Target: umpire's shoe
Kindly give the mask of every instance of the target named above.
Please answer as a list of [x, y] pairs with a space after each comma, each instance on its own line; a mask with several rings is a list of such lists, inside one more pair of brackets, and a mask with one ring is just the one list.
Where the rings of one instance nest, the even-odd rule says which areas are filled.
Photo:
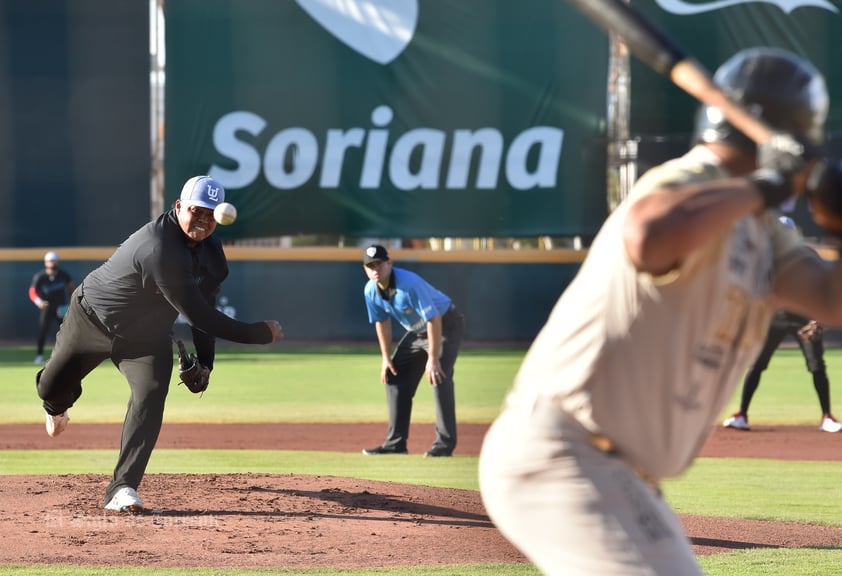
[[390, 447], [378, 446], [373, 448], [363, 449], [362, 453], [366, 455], [408, 455], [408, 450], [404, 447], [403, 449]]
[[452, 457], [452, 450], [442, 447], [435, 447], [425, 453], [424, 456], [425, 458], [434, 457]]

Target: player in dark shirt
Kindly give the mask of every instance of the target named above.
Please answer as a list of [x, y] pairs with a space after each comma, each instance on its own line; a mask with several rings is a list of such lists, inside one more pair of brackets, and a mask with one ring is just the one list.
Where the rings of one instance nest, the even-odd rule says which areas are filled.
[[64, 270], [59, 267], [59, 255], [51, 250], [44, 255], [44, 269], [34, 275], [28, 291], [29, 298], [39, 310], [39, 332], [38, 330], [35, 364], [42, 364], [45, 344], [50, 327], [59, 325], [67, 304], [69, 294], [75, 289], [70, 275]]
[[47, 433], [55, 437], [67, 427], [67, 411], [82, 394], [82, 379], [106, 359], [110, 359], [128, 381], [131, 393], [123, 426], [120, 454], [105, 496], [106, 509], [140, 512], [146, 507], [136, 493], [162, 425], [165, 402], [173, 369], [172, 327], [180, 312], [192, 329], [193, 342], [199, 362], [209, 370], [213, 369], [216, 337], [241, 343], [266, 344], [283, 338], [280, 324], [274, 320], [248, 324], [231, 318], [215, 309], [215, 297], [229, 270], [220, 241], [212, 235], [216, 225], [213, 208], [224, 201], [224, 189], [207, 175], [188, 179], [172, 209], [142, 227], [122, 243], [109, 260], [90, 273], [72, 295], [69, 309], [62, 323], [51, 358], [36, 377], [37, 390], [45, 408]]
[[[842, 432], [842, 424], [831, 414], [830, 385], [824, 355], [823, 326], [818, 322], [785, 310], [779, 310], [773, 317], [762, 349], [744, 378], [739, 411], [724, 420], [723, 426], [743, 430], [750, 430], [748, 412], [751, 401], [759, 385], [762, 374], [768, 367], [773, 354], [788, 335], [792, 336], [799, 345], [812, 378], [822, 412], [822, 418], [818, 429], [827, 432]], [[796, 223], [789, 216], [781, 215], [778, 219], [786, 228], [797, 229]]]
[[790, 312], [782, 310], [777, 312], [773, 318], [762, 349], [754, 363], [744, 378], [739, 411], [724, 420], [723, 426], [743, 430], [750, 430], [748, 415], [750, 403], [760, 383], [762, 374], [768, 367], [772, 356], [786, 337], [791, 335], [799, 345], [811, 376], [820, 406], [822, 415], [818, 429], [827, 432], [842, 432], [842, 423], [831, 414], [830, 385], [824, 355], [823, 327], [820, 323]]

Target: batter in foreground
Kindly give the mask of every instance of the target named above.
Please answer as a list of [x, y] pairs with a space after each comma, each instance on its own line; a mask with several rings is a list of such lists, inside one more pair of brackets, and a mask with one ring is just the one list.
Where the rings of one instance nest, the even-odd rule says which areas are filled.
[[[775, 309], [784, 308], [838, 327], [842, 321], [842, 263], [829, 267], [807, 247], [797, 232], [780, 224], [778, 206], [805, 191], [805, 176], [812, 166], [799, 143], [820, 143], [829, 100], [823, 78], [811, 64], [788, 52], [759, 48], [739, 52], [717, 70], [713, 81], [760, 114], [779, 134], [759, 148], [730, 126], [717, 109], [703, 107], [697, 122], [694, 146], [683, 156], [650, 170], [635, 184], [629, 198], [607, 218], [579, 272], [559, 300], [527, 354], [502, 411], [487, 434], [480, 456], [480, 489], [488, 513], [503, 534], [547, 575], [702, 575], [679, 518], [662, 499], [657, 482], [683, 473], [695, 458], [737, 384], [758, 353]], [[834, 190], [810, 190], [814, 208]]]

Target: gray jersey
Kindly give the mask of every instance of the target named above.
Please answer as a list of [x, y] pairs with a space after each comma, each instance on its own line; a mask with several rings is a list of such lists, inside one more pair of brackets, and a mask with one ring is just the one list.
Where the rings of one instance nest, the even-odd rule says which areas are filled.
[[[518, 374], [510, 402], [521, 404], [552, 402], [571, 415], [592, 432], [611, 438], [628, 460], [644, 469], [654, 478], [671, 477], [684, 471], [701, 447], [713, 424], [761, 346], [774, 310], [770, 288], [776, 271], [799, 258], [813, 257], [798, 233], [781, 225], [772, 211], [739, 220], [730, 232], [690, 255], [677, 270], [659, 278], [638, 272], [628, 258], [623, 239], [623, 223], [629, 208], [626, 202], [611, 214], [595, 239], [585, 263], [558, 302], [529, 351]], [[714, 155], [699, 146], [682, 157], [649, 171], [635, 185], [632, 196], [644, 195], [663, 185], [729, 177]]]

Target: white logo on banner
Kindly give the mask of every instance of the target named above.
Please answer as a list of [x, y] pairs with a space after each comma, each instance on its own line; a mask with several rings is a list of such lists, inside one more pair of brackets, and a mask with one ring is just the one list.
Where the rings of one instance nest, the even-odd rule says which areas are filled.
[[[519, 190], [556, 188], [565, 131], [553, 126], [533, 126], [513, 135], [508, 142], [500, 130], [490, 126], [471, 129], [454, 129], [451, 133], [421, 126], [395, 135], [388, 128], [395, 114], [389, 106], [380, 105], [371, 112], [371, 127], [329, 128], [326, 134], [318, 136], [304, 127], [286, 127], [267, 137], [261, 136], [268, 125], [263, 117], [248, 111], [233, 111], [219, 118], [214, 126], [212, 139], [216, 150], [229, 160], [223, 165], [214, 164], [207, 173], [228, 190], [245, 188], [253, 183], [262, 173], [271, 187], [284, 190], [294, 189], [305, 185], [315, 176], [321, 189], [337, 189], [351, 181], [345, 171], [346, 160], [362, 154], [360, 173], [354, 177], [360, 189], [379, 189], [386, 182], [401, 190], [432, 189], [496, 189], [501, 175], [509, 187]], [[265, 150], [256, 149], [255, 143], [266, 139]]]
[[369, 59], [384, 65], [395, 59], [411, 41], [414, 34], [418, 18], [418, 0], [295, 0], [305, 11], [330, 33], [350, 47]]
[[776, 5], [783, 11], [788, 14], [800, 7], [812, 7], [824, 9], [833, 12], [838, 12], [837, 8], [831, 3], [825, 0], [717, 0], [710, 2], [699, 3], [687, 2], [683, 0], [654, 0], [658, 5], [667, 12], [679, 15], [692, 15], [721, 9], [736, 5], [759, 2]]

